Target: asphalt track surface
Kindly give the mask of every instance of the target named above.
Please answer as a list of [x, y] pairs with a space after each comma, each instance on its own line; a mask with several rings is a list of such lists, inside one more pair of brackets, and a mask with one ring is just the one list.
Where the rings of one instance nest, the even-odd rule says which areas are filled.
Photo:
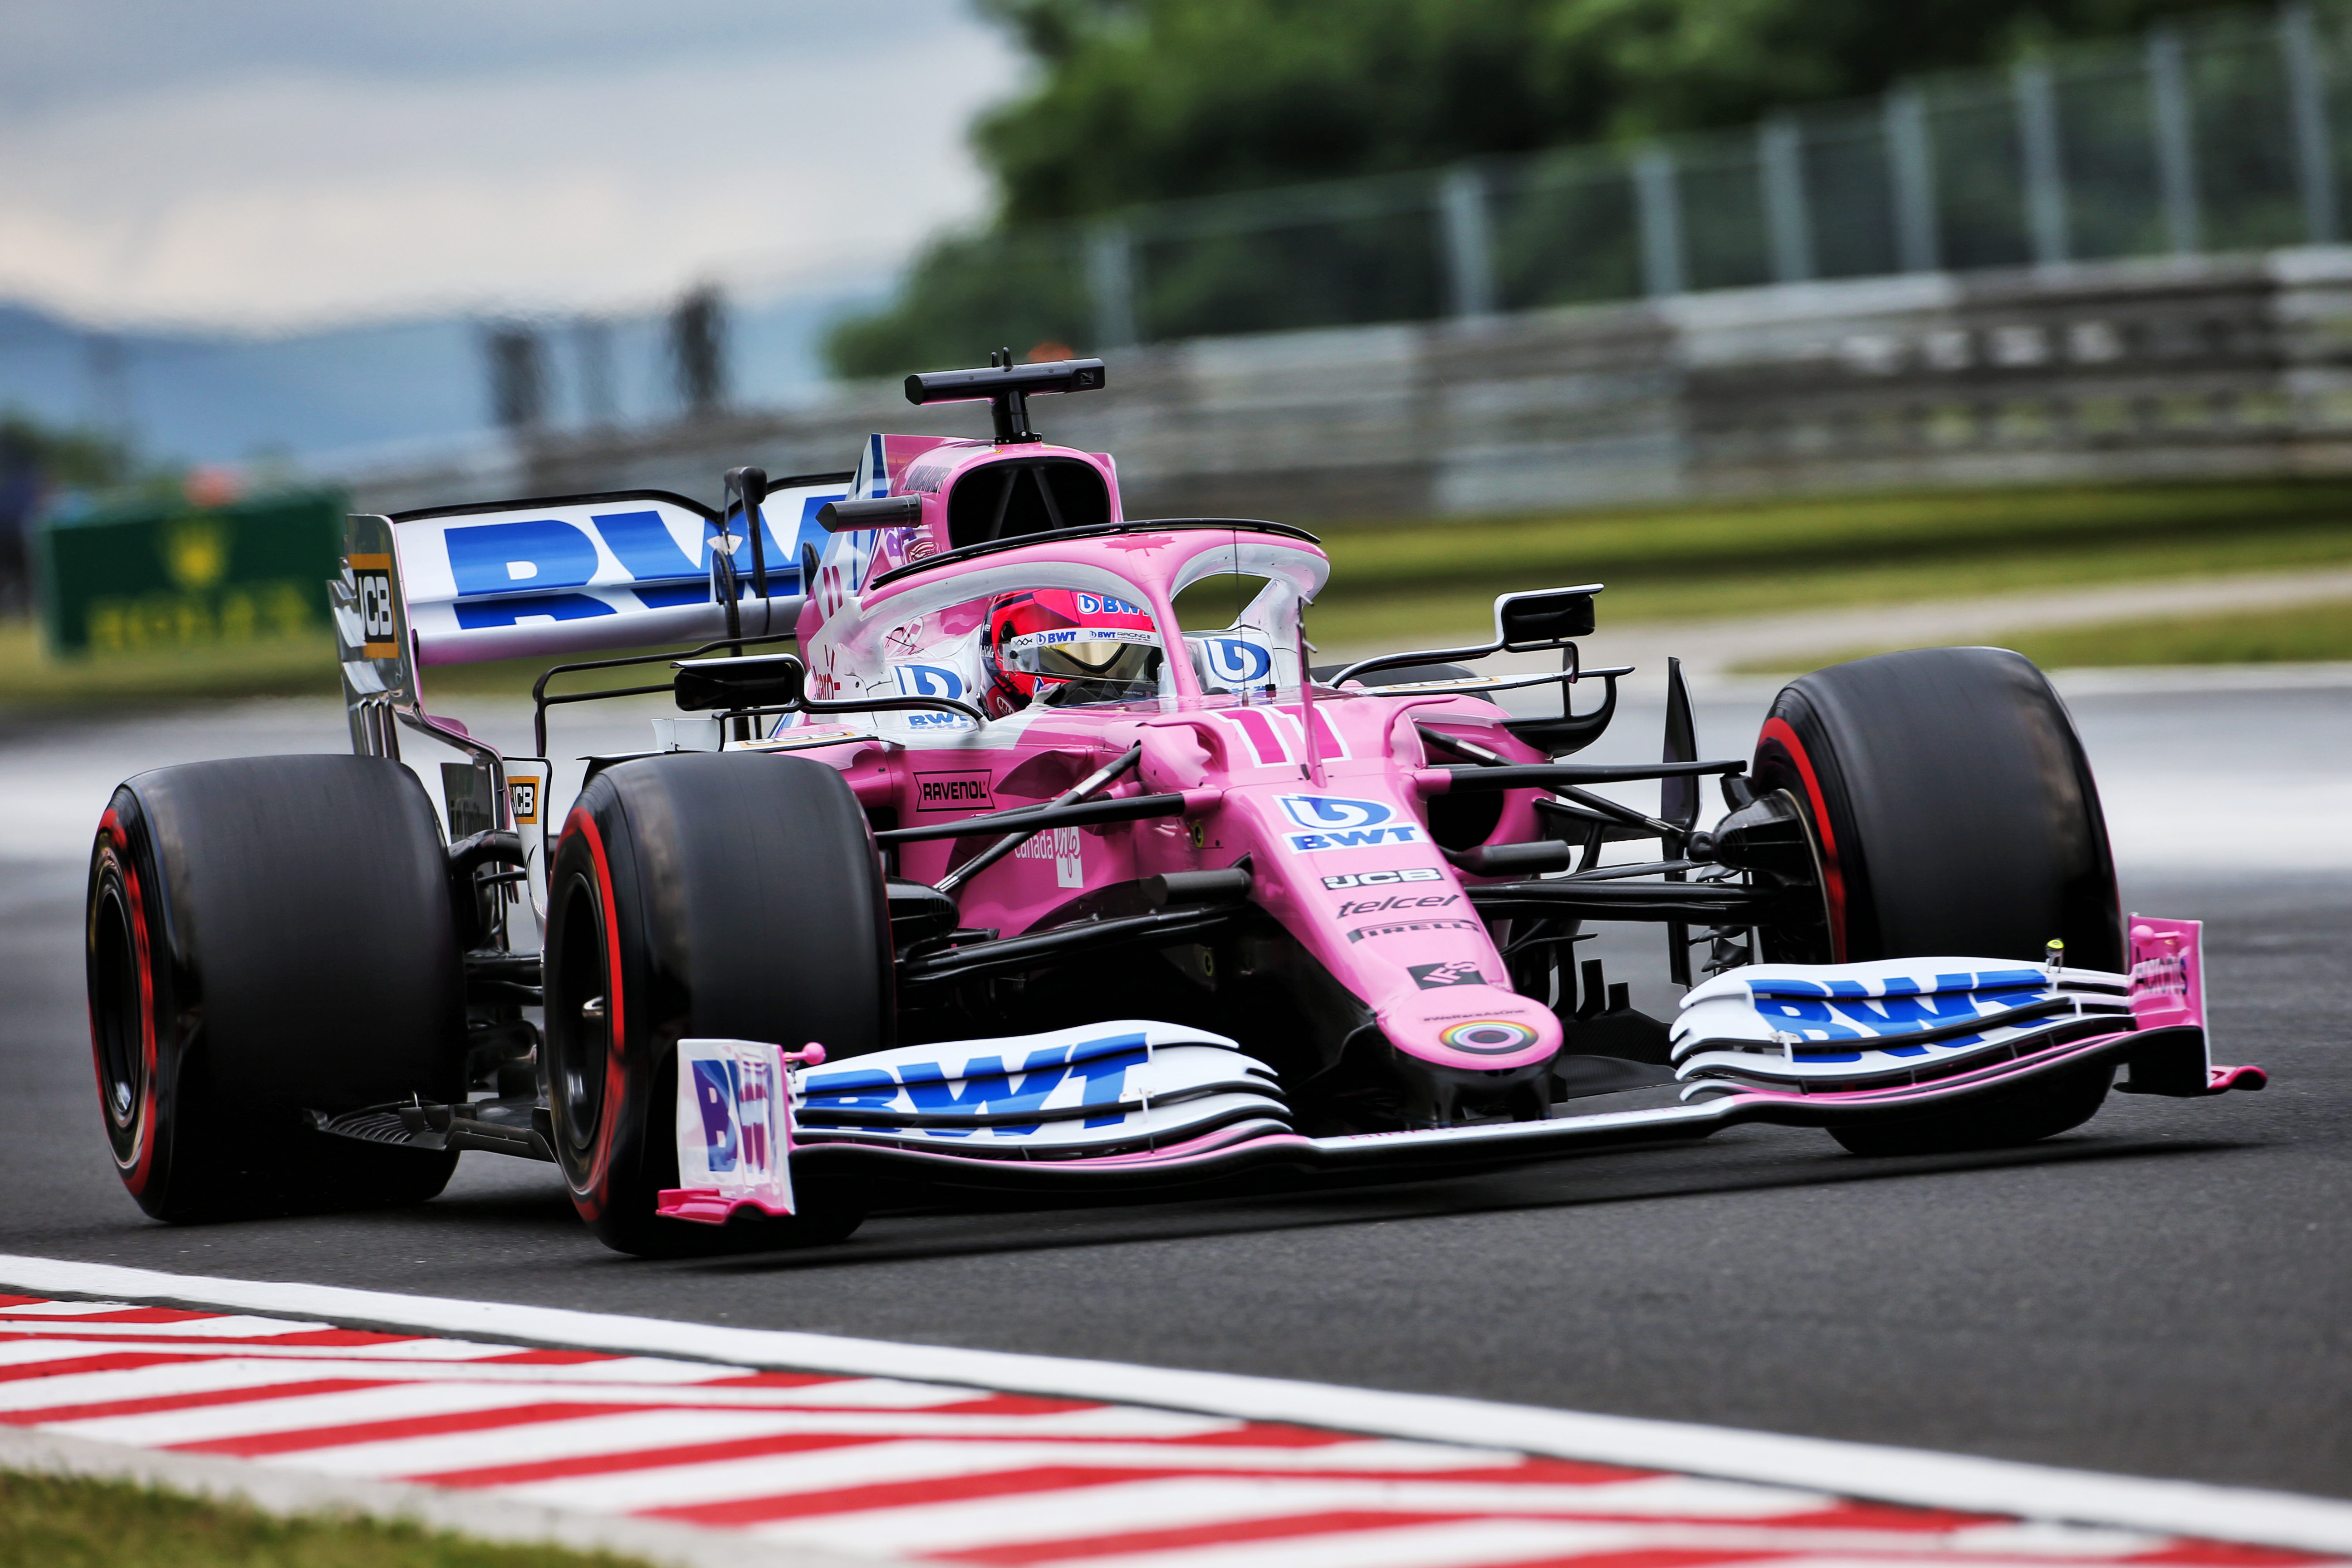
[[[2071, 694], [2110, 806], [2128, 908], [2206, 919], [2217, 1058], [2270, 1068], [2271, 1089], [2203, 1102], [2114, 1098], [2085, 1131], [2023, 1151], [1930, 1159], [1859, 1160], [1814, 1132], [1738, 1128], [1699, 1144], [1594, 1157], [1502, 1175], [1338, 1194], [1020, 1212], [886, 1215], [835, 1248], [688, 1263], [640, 1263], [604, 1251], [577, 1225], [550, 1167], [470, 1153], [444, 1197], [414, 1211], [169, 1228], [141, 1217], [110, 1173], [93, 1106], [79, 949], [84, 847], [109, 785], [137, 768], [215, 754], [341, 749], [340, 712], [316, 704], [258, 705], [165, 721], [0, 730], [0, 1250], [250, 1279], [296, 1280], [1320, 1380], [1909, 1446], [2106, 1470], [2352, 1496], [2352, 1047], [2345, 1020], [2352, 880], [2352, 679], [2298, 685], [2086, 684]], [[1710, 755], [1745, 752], [1762, 696], [1733, 688], [1701, 701], [1701, 742]], [[1654, 755], [1657, 709], [1631, 704], [1598, 760]], [[1633, 979], [1654, 938], [1608, 943], [1612, 975]], [[520, 742], [513, 716], [460, 710], [480, 733]], [[1654, 1010], [1671, 993], [1653, 982], [1636, 992]]]

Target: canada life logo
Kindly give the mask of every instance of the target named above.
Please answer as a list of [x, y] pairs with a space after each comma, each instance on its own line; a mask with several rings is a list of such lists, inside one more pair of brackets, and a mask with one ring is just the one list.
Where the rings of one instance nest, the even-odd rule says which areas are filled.
[[1393, 807], [1380, 802], [1323, 795], [1288, 795], [1276, 797], [1291, 821], [1310, 831], [1286, 833], [1283, 841], [1286, 848], [1294, 853], [1422, 843], [1423, 837], [1417, 823], [1397, 821]]

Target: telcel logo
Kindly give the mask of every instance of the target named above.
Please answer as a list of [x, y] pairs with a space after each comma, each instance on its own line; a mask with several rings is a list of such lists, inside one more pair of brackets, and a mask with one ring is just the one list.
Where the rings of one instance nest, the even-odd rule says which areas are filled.
[[1313, 852], [1335, 849], [1421, 843], [1422, 836], [1418, 824], [1395, 821], [1395, 809], [1381, 802], [1324, 795], [1289, 795], [1276, 797], [1284, 811], [1296, 823], [1313, 831], [1285, 834], [1283, 843], [1290, 852]]

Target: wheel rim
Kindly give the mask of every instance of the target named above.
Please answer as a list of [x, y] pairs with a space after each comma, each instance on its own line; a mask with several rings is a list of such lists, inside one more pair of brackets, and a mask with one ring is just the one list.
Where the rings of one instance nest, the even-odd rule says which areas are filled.
[[560, 1005], [546, 1019], [551, 1052], [550, 1092], [557, 1127], [572, 1151], [583, 1156], [593, 1151], [597, 1139], [611, 1054], [610, 977], [607, 973], [602, 911], [584, 879], [575, 879], [568, 888], [554, 983], [548, 988]]
[[148, 1089], [148, 1067], [145, 1049], [145, 1005], [137, 941], [120, 875], [110, 864], [103, 875], [90, 925], [92, 1025], [102, 1108], [119, 1157], [127, 1157], [132, 1151]]

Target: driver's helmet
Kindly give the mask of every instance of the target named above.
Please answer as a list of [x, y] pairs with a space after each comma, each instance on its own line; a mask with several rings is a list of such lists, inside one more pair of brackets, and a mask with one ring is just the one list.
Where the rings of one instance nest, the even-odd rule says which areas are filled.
[[1162, 653], [1156, 624], [1141, 605], [1109, 595], [1066, 589], [1041, 589], [1001, 595], [991, 604], [982, 653], [987, 679], [982, 703], [992, 717], [1001, 717], [1041, 700], [1051, 702], [1089, 702], [1157, 697]]

